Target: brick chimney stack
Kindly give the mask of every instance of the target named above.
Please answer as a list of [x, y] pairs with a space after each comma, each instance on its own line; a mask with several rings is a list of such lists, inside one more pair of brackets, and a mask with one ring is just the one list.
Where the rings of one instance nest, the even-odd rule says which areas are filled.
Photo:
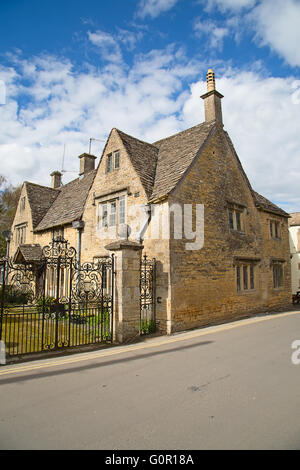
[[50, 175], [51, 177], [51, 188], [56, 189], [62, 186], [62, 173], [59, 172], [59, 171], [55, 171]]
[[207, 73], [207, 93], [206, 93], [200, 97], [204, 100], [205, 114], [205, 122], [215, 121], [223, 125], [222, 111], [221, 100], [224, 96], [216, 90], [215, 83], [215, 75], [212, 69], [209, 69]]
[[78, 157], [80, 160], [80, 170], [79, 175], [81, 176], [95, 169], [95, 161], [97, 157], [93, 155], [86, 153], [84, 153]]

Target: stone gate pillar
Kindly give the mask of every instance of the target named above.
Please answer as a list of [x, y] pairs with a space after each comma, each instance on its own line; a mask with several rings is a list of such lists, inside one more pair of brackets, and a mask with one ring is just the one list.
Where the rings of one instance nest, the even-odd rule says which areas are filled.
[[139, 336], [140, 310], [140, 267], [141, 253], [144, 246], [139, 243], [133, 242], [126, 240], [122, 240], [108, 244], [105, 248], [115, 254], [115, 287], [114, 310], [114, 341], [122, 343], [132, 340]]

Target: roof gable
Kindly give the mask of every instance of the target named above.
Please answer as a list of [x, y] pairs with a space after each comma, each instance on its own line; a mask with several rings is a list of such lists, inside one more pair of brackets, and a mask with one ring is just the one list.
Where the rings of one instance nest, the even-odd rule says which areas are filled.
[[25, 182], [25, 186], [28, 200], [31, 211], [33, 229], [35, 229], [38, 225], [49, 209], [59, 194], [59, 190], [39, 185], [33, 183]]
[[211, 134], [215, 127], [215, 122], [205, 122], [180, 133], [154, 143], [153, 145], [159, 148], [158, 159], [153, 191], [151, 196], [151, 200], [155, 200], [168, 195], [176, 186], [184, 176], [187, 171], [204, 144]]
[[93, 170], [82, 177], [74, 180], [59, 189], [59, 194], [35, 230], [38, 231], [46, 230], [50, 228], [72, 223], [75, 220], [81, 219], [83, 212], [85, 203], [97, 170]]
[[19, 246], [16, 253], [14, 257], [14, 262], [18, 264], [29, 263], [34, 263], [39, 262], [42, 260], [43, 254], [41, 246], [38, 244], [25, 244]]
[[135, 138], [117, 129], [116, 130], [126, 150], [132, 164], [135, 170], [138, 175], [148, 197], [151, 195], [154, 183], [157, 162], [158, 152], [158, 148], [153, 145]]

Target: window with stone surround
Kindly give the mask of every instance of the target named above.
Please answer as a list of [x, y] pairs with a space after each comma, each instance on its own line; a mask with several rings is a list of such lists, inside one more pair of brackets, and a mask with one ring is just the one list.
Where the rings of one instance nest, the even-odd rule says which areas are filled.
[[26, 225], [24, 225], [16, 227], [16, 244], [19, 245], [25, 244], [26, 240]]
[[273, 262], [272, 266], [273, 274], [273, 287], [274, 289], [283, 287], [283, 280], [284, 276], [283, 269], [283, 262]]
[[271, 238], [275, 239], [279, 239], [281, 238], [280, 233], [280, 225], [279, 221], [275, 220], [270, 220], [269, 224], [270, 230], [270, 234]]
[[52, 239], [55, 240], [63, 240], [64, 238], [64, 229], [63, 227], [59, 227], [52, 230]]
[[236, 284], [237, 292], [250, 291], [255, 289], [255, 267], [253, 263], [244, 263], [242, 264], [238, 264], [236, 267]]
[[245, 232], [245, 208], [236, 204], [229, 203], [228, 206], [228, 216], [229, 226], [230, 230], [240, 232]]
[[100, 202], [98, 205], [98, 227], [106, 228], [111, 227], [115, 227], [122, 224], [125, 224], [126, 220], [126, 196], [122, 195], [112, 200]]
[[107, 155], [107, 165], [106, 170], [107, 168], [107, 173], [110, 173], [114, 171], [112, 170], [116, 170], [120, 168], [120, 150], [116, 151]]

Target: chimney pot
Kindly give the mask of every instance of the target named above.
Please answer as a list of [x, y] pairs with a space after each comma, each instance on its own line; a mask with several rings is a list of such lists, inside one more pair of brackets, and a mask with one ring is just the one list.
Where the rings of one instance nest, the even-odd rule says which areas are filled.
[[207, 93], [206, 93], [200, 97], [204, 100], [205, 114], [205, 122], [215, 121], [223, 125], [222, 111], [221, 100], [224, 96], [216, 90], [215, 81], [215, 75], [213, 69], [209, 69], [206, 76], [207, 80]]
[[50, 176], [51, 176], [51, 187], [54, 189], [56, 189], [62, 186], [62, 173], [58, 171], [54, 171]]
[[95, 169], [95, 161], [97, 157], [93, 155], [87, 153], [83, 153], [78, 157], [80, 160], [80, 170], [79, 175], [81, 176]]

